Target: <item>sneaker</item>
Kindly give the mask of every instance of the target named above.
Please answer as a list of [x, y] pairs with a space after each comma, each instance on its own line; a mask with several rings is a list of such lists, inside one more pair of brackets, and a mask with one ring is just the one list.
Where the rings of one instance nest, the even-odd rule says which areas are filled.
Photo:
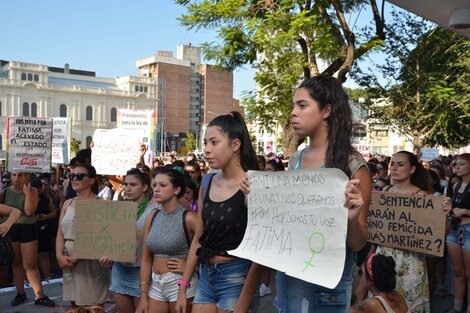
[[462, 313], [462, 311], [458, 311], [453, 307], [455, 306], [453, 306], [449, 307], [446, 311], [445, 309], [444, 313]]
[[23, 294], [17, 293], [17, 294], [13, 300], [11, 302], [11, 306], [16, 306], [21, 304], [25, 302], [27, 298], [25, 293]]
[[50, 307], [54, 307], [55, 306], [55, 302], [47, 297], [46, 295], [43, 295], [43, 297], [38, 299], [36, 298], [34, 302], [35, 305], [41, 305]]
[[268, 295], [272, 293], [271, 289], [263, 283], [262, 283], [259, 288], [259, 293], [260, 297], [262, 297], [266, 295]]

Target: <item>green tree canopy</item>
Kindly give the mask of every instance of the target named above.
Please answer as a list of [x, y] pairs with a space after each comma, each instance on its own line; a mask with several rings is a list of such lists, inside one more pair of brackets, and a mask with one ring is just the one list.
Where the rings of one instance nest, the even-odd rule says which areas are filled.
[[[255, 80], [260, 90], [247, 92], [242, 102], [246, 107], [247, 114], [271, 131], [278, 125], [282, 125], [285, 130], [283, 146], [285, 155], [290, 155], [296, 148], [299, 142], [289, 125], [293, 89], [304, 79], [317, 75], [332, 75], [336, 73], [339, 80], [344, 82], [356, 59], [382, 44], [385, 37], [384, 31], [383, 8], [378, 7], [375, 0], [322, 0], [318, 1], [304, 0], [206, 0], [200, 1], [176, 0], [176, 2], [187, 7], [187, 13], [180, 18], [182, 24], [191, 29], [213, 29], [217, 31], [219, 40], [201, 45], [207, 58], [228, 69], [234, 69], [249, 63], [256, 68]], [[371, 12], [373, 27], [362, 31], [353, 29], [357, 20], [351, 17], [366, 11]]]
[[[385, 125], [390, 125], [401, 133], [412, 139], [416, 153], [421, 146], [432, 146], [441, 145], [447, 147], [465, 145], [469, 143], [470, 133], [470, 40], [445, 29], [426, 22], [407, 13], [393, 12], [394, 22], [387, 27], [387, 44], [385, 51], [388, 58], [384, 64], [378, 64], [366, 73], [356, 73], [361, 79], [361, 84], [369, 88], [369, 97], [383, 99], [382, 105], [371, 103], [366, 104], [373, 112], [372, 117], [377, 119]], [[379, 72], [387, 80], [379, 79], [375, 73]]]

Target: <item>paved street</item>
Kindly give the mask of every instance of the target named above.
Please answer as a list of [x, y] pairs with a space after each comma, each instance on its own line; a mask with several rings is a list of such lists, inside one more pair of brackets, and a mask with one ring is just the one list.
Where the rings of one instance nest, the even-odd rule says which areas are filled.
[[[70, 308], [68, 302], [64, 302], [61, 298], [62, 288], [61, 279], [56, 279], [48, 282], [44, 282], [44, 286], [45, 294], [49, 296], [52, 299], [56, 301], [57, 306], [53, 308], [42, 307], [34, 305], [34, 296], [31, 288], [27, 288], [26, 291], [28, 299], [26, 304], [20, 305], [16, 307], [11, 307], [10, 302], [16, 294], [16, 290], [13, 288], [8, 288], [0, 289], [0, 307], [2, 313], [28, 313], [32, 312], [43, 313], [64, 313]], [[452, 304], [452, 296], [448, 295], [446, 299], [441, 299], [435, 296], [432, 303], [432, 313], [441, 313]], [[275, 289], [272, 294], [264, 297], [260, 299], [260, 305], [258, 313], [276, 313], [276, 311], [272, 304], [274, 300]], [[109, 308], [109, 304], [107, 304], [105, 308]]]

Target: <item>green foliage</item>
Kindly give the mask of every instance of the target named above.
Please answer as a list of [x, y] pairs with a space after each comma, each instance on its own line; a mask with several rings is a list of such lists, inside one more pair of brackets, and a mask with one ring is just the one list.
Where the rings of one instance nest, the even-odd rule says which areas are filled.
[[186, 138], [183, 138], [182, 140], [185, 144], [186, 147], [189, 153], [193, 151], [197, 148], [197, 144], [195, 135], [189, 131], [186, 131]]
[[[360, 58], [368, 52], [383, 44], [384, 37], [382, 16], [375, 0], [325, 0], [319, 1], [303, 0], [204, 0], [198, 1], [176, 0], [176, 3], [183, 5], [187, 8], [187, 13], [180, 18], [181, 23], [191, 29], [215, 29], [219, 40], [201, 45], [206, 58], [214, 60], [217, 64], [232, 70], [249, 63], [256, 68], [255, 81], [259, 87], [259, 91], [247, 91], [242, 100], [247, 114], [272, 131], [275, 125], [284, 125], [288, 129], [293, 89], [304, 79], [318, 75], [332, 75], [336, 73], [339, 80], [344, 82], [354, 63], [355, 58]], [[375, 27], [362, 31], [360, 36], [354, 33], [354, 27], [345, 14], [367, 14], [367, 10], [371, 11], [374, 18]]]
[[355, 73], [361, 80], [362, 85], [369, 87], [368, 93], [376, 98], [381, 98], [390, 105], [378, 105], [369, 102], [367, 106], [372, 112], [372, 117], [376, 118], [386, 125], [390, 125], [413, 140], [416, 151], [421, 146], [433, 146], [440, 145], [448, 147], [465, 145], [469, 143], [470, 129], [470, 41], [461, 36], [426, 22], [406, 13], [393, 12], [394, 21], [387, 30], [388, 42], [385, 50], [387, 57], [385, 64], [378, 65], [374, 68], [375, 72], [379, 71], [387, 82], [380, 84], [378, 78], [372, 74], [372, 69], [367, 73]]
[[70, 145], [71, 153], [74, 155], [76, 155], [80, 149], [81, 142], [82, 141], [72, 137]]

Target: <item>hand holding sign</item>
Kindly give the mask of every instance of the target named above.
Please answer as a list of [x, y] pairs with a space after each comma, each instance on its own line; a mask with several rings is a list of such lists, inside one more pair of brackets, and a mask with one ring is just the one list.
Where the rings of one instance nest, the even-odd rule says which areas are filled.
[[348, 219], [352, 221], [357, 219], [360, 213], [364, 203], [361, 193], [359, 189], [359, 183], [360, 183], [359, 179], [352, 179], [347, 183], [345, 195], [346, 195], [346, 201], [344, 206], [348, 209]]

